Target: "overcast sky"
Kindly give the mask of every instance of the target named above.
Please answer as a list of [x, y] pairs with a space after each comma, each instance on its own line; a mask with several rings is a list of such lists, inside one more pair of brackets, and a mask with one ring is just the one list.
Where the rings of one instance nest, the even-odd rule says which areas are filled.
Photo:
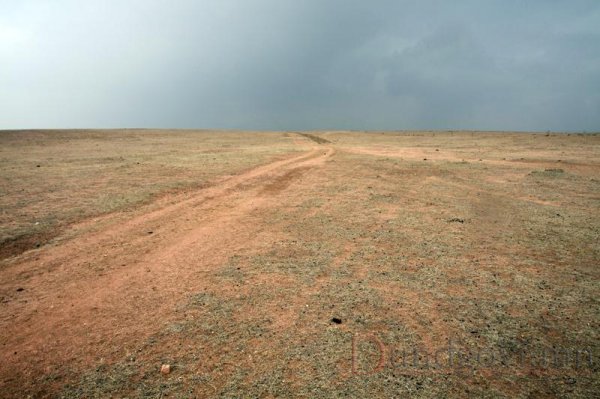
[[287, 130], [314, 129], [446, 129], [599, 131], [600, 127], [600, 1], [552, 0], [445, 1], [351, 0], [204, 0], [188, 1], [0, 0], [0, 128], [152, 127], [167, 128], [230, 128]]

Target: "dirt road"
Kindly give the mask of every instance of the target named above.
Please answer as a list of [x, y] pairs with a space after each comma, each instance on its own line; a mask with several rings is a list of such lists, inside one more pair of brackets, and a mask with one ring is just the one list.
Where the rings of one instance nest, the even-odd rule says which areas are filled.
[[252, 215], [257, 209], [268, 207], [274, 202], [272, 194], [284, 190], [297, 179], [308, 179], [335, 154], [332, 148], [305, 144], [310, 150], [298, 156], [264, 165], [191, 194], [167, 196], [132, 215], [122, 215], [115, 219], [99, 218], [83, 224], [78, 228], [88, 230], [76, 238], [23, 256], [5, 268], [0, 289], [4, 298], [0, 323], [0, 356], [12, 366], [1, 368], [0, 387], [22, 383], [61, 367], [80, 368], [103, 359], [109, 362], [123, 355], [123, 348], [132, 348], [173, 320], [175, 305], [191, 293], [203, 289], [203, 274], [224, 262], [241, 247], [264, 246], [270, 237], [260, 236], [260, 223]]
[[[53, 197], [63, 201], [41, 213], [17, 205], [32, 203], [26, 184], [16, 184], [10, 163], [4, 162], [4, 181], [13, 182], [11, 197], [17, 202], [2, 215], [22, 227], [46, 214], [69, 215], [67, 201], [58, 179], [45, 187], [41, 181], [63, 171], [75, 190], [89, 175], [93, 183], [78, 190], [78, 198], [110, 189], [126, 191], [126, 183], [176, 180], [178, 170], [188, 177], [203, 174], [202, 187], [166, 192], [157, 199], [80, 221], [48, 245], [2, 260], [0, 271], [0, 397], [392, 397], [413, 395], [455, 397], [476, 396], [589, 397], [598, 390], [597, 365], [565, 364], [558, 369], [541, 364], [536, 356], [549, 348], [563, 348], [576, 356], [599, 353], [598, 264], [600, 136], [582, 136], [500, 133], [362, 133], [334, 132], [258, 134], [186, 132], [111, 132], [112, 136], [88, 133], [47, 135], [45, 143], [61, 138], [38, 169], [36, 159], [20, 164], [31, 169], [25, 176], [49, 202]], [[451, 339], [467, 360], [470, 352], [506, 354], [498, 364], [469, 364], [469, 372], [449, 366], [433, 369], [424, 361], [448, 346]], [[358, 343], [355, 369], [353, 337], [377, 337], [382, 347], [366, 341]], [[62, 148], [71, 151], [68, 164], [51, 164]], [[24, 154], [33, 147], [15, 135], [10, 142]], [[398, 357], [419, 350], [418, 364]], [[105, 157], [128, 143], [122, 156]], [[160, 365], [171, 364], [171, 374], [161, 375]], [[90, 173], [103, 164], [108, 174]], [[44, 146], [35, 144], [37, 153], [44, 154]], [[519, 363], [521, 353], [531, 357]], [[141, 192], [137, 186], [128, 195]]]

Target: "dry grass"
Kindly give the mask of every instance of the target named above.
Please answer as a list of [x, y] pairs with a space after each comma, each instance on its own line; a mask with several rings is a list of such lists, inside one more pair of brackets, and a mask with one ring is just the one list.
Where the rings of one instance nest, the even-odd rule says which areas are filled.
[[[533, 135], [533, 134], [410, 133], [356, 134], [336, 132], [311, 134], [324, 140], [318, 144], [336, 151], [326, 164], [296, 169], [244, 188], [253, 195], [274, 200], [267, 206], [254, 209], [242, 220], [256, 232], [257, 240], [230, 253], [226, 262], [201, 274], [203, 290], [187, 293], [173, 312], [176, 316], [115, 362], [102, 363], [85, 370], [66, 370], [41, 377], [33, 383], [65, 397], [406, 397], [590, 397], [600, 391], [598, 360], [600, 353], [600, 291], [598, 265], [600, 258], [600, 136]], [[238, 170], [290, 150], [285, 135], [215, 136], [206, 139], [211, 149], [228, 142], [236, 151], [228, 157]], [[559, 367], [539, 363], [541, 351], [555, 348], [588, 349], [595, 363], [577, 368], [572, 361]], [[163, 162], [186, 158], [177, 167], [200, 172], [193, 163], [193, 136], [185, 134], [185, 149], [172, 142], [174, 155]], [[432, 367], [432, 355], [452, 341], [460, 352], [455, 359], [462, 367]], [[475, 361], [476, 351], [506, 355], [489, 366]], [[234, 171], [220, 162], [203, 172], [206, 179]], [[170, 184], [168, 174], [154, 168], [157, 187]], [[157, 373], [161, 363], [171, 363], [175, 370], [167, 377]], [[281, 144], [265, 149], [251, 140], [281, 140]], [[380, 357], [379, 341], [387, 353], [382, 369], [373, 370]], [[352, 337], [358, 339], [355, 371], [352, 364]], [[415, 347], [421, 355], [415, 367], [409, 354]], [[246, 150], [253, 154], [248, 163], [241, 162]], [[123, 175], [122, 190], [129, 178]], [[527, 362], [517, 362], [524, 353]], [[450, 361], [443, 353], [440, 361]]]
[[210, 184], [220, 177], [237, 173], [295, 151], [290, 134], [280, 133], [192, 131], [106, 130], [75, 131], [1, 131], [0, 137], [0, 256], [5, 257], [48, 243], [73, 222], [106, 213], [134, 208], [168, 192], [196, 189]]

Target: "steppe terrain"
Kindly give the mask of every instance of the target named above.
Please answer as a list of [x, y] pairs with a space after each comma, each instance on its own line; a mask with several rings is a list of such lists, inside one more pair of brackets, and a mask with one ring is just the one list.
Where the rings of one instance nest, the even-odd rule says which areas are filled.
[[[130, 398], [273, 397], [592, 397], [600, 391], [600, 134], [444, 132], [254, 132], [139, 130], [39, 131], [0, 131], [0, 397]], [[163, 363], [171, 366], [168, 375], [160, 372]]]

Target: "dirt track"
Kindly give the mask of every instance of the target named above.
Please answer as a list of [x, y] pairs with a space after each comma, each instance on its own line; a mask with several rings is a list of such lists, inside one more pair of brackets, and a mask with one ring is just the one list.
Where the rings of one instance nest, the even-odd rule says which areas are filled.
[[121, 348], [134, 347], [172, 319], [174, 306], [192, 292], [197, 292], [204, 286], [203, 274], [224, 262], [240, 247], [261, 246], [261, 237], [251, 214], [258, 209], [270, 206], [274, 200], [270, 194], [283, 190], [296, 178], [308, 179], [335, 153], [332, 148], [316, 146], [302, 155], [261, 166], [192, 194], [168, 196], [141, 210], [133, 217], [101, 224], [101, 217], [92, 222], [101, 226], [74, 240], [49, 248], [39, 254], [28, 256], [5, 269], [1, 290], [15, 298], [4, 305], [0, 327], [1, 357], [12, 364], [11, 368], [2, 368], [0, 379], [3, 383], [21, 381], [65, 365], [78, 368], [102, 359], [110, 360], [122, 356]]
[[[1, 345], [0, 390], [7, 397], [165, 397], [247, 397], [388, 397], [422, 392], [424, 396], [483, 396], [493, 391], [500, 396], [588, 396], [597, 389], [597, 369], [549, 369], [528, 365], [521, 367], [480, 368], [466, 376], [453, 369], [393, 368], [388, 360], [382, 372], [370, 374], [379, 357], [369, 345], [362, 346], [359, 368], [367, 373], [354, 376], [351, 338], [374, 333], [389, 348], [416, 348], [433, 353], [451, 339], [468, 349], [506, 349], [513, 353], [534, 353], [540, 347], [598, 348], [598, 179], [600, 142], [596, 136], [577, 137], [512, 134], [342, 133], [263, 135], [270, 161], [240, 172], [222, 173], [204, 188], [167, 193], [144, 205], [83, 219], [50, 244], [2, 261], [0, 332]], [[239, 164], [260, 136], [233, 136], [169, 133], [141, 133], [136, 138], [150, 143], [174, 141], [167, 154], [180, 147], [207, 146], [208, 158], [188, 158], [190, 166], [212, 159]], [[142, 175], [135, 160], [124, 166], [120, 158], [112, 157], [114, 175], [127, 166], [126, 183]], [[71, 141], [56, 147], [75, 148], [73, 158], [92, 152], [99, 137], [79, 147]], [[165, 158], [174, 164], [187, 152], [168, 159], [164, 154], [148, 156], [161, 168]], [[160, 375], [160, 364], [167, 362], [175, 367], [169, 376]], [[119, 131], [101, 145], [112, 146], [124, 133]], [[128, 154], [145, 147], [133, 139]]]

